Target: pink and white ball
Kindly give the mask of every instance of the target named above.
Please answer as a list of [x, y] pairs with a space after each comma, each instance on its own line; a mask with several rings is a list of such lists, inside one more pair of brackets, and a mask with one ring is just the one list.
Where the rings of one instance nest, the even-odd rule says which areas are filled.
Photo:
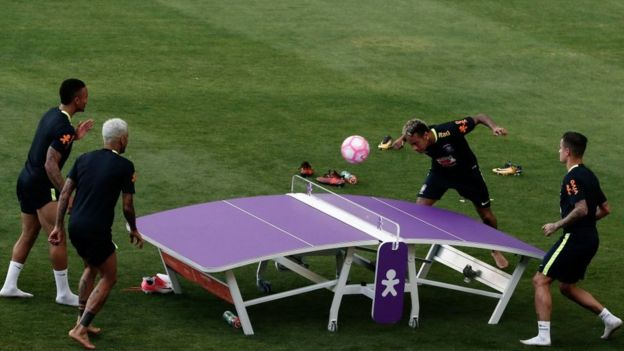
[[370, 150], [369, 144], [366, 139], [361, 136], [357, 135], [353, 135], [345, 139], [342, 144], [341, 149], [341, 153], [343, 158], [348, 162], [352, 164], [360, 163], [367, 159], [369, 154]]

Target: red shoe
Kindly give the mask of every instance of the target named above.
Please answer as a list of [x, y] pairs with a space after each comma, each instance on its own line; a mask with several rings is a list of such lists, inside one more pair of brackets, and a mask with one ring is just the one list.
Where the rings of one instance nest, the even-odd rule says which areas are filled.
[[141, 290], [146, 293], [168, 293], [172, 291], [171, 282], [168, 282], [160, 277], [159, 275], [156, 275], [152, 277], [144, 277], [141, 286]]
[[335, 170], [329, 170], [327, 174], [326, 174], [321, 177], [317, 177], [316, 180], [321, 183], [330, 185], [339, 186], [344, 186], [345, 182], [345, 179], [340, 176]]
[[314, 171], [312, 167], [309, 162], [305, 161], [300, 165], [299, 171], [301, 176], [304, 177], [312, 176], [314, 173]]

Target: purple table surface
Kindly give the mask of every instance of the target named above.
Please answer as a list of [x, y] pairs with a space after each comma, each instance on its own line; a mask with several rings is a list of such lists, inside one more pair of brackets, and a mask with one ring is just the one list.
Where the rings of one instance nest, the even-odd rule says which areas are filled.
[[378, 244], [378, 240], [287, 195], [270, 195], [218, 201], [188, 206], [144, 216], [137, 219], [137, 226], [147, 241], [177, 258], [205, 272], [218, 272], [277, 257], [344, 247], [374, 245]]
[[[137, 226], [147, 241], [177, 258], [207, 273], [219, 272], [272, 258], [352, 246], [377, 245], [380, 241], [287, 195], [268, 195], [211, 202], [174, 209], [143, 216], [137, 219]], [[403, 201], [363, 196], [347, 195], [348, 199], [372, 210], [398, 223], [401, 228], [401, 236], [406, 243], [442, 244], [493, 249], [539, 258], [543, 257], [543, 252], [509, 235], [489, 227], [470, 217], [437, 208], [422, 206]]]
[[352, 195], [347, 195], [346, 198], [377, 213], [398, 223], [400, 227], [400, 235], [404, 241], [411, 244], [425, 243], [450, 244], [448, 245], [493, 249], [540, 259], [544, 256], [544, 252], [510, 235], [486, 225], [475, 218], [439, 208], [419, 205], [411, 202], [375, 197]]

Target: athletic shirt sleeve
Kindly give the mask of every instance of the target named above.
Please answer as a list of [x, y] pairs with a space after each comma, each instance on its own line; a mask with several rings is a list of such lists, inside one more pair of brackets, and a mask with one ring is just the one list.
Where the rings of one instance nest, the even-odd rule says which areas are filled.
[[451, 130], [453, 135], [463, 135], [467, 134], [473, 130], [474, 130], [476, 124], [473, 118], [471, 117], [466, 117], [466, 118], [452, 122], [454, 126]]
[[53, 137], [50, 146], [61, 153], [65, 153], [69, 149], [75, 138], [75, 131], [71, 124], [67, 123], [53, 132]]
[[574, 206], [578, 202], [582, 200], [586, 199], [585, 187], [582, 183], [576, 176], [575, 172], [572, 172], [565, 176], [564, 183], [564, 190], [567, 194], [566, 199], [567, 197], [568, 204]]
[[573, 205], [582, 200], [591, 200], [592, 204], [595, 200], [596, 205], [599, 205], [607, 201], [606, 197], [600, 186], [599, 180], [595, 177], [589, 176], [584, 172], [574, 170], [565, 176], [563, 190], [567, 195], [568, 203], [573, 206]]
[[469, 133], [475, 128], [476, 124], [472, 117], [468, 117], [458, 120], [452, 121], [437, 125], [433, 125], [431, 129], [434, 129], [437, 134], [438, 139], [443, 139], [448, 138], [452, 139], [459, 138], [463, 138], [464, 135]]
[[130, 194], [134, 194], [135, 192], [135, 186], [134, 186], [136, 179], [136, 175], [133, 163], [129, 161], [128, 162], [127, 169], [125, 173], [122, 185], [122, 190], [121, 188], [122, 193]]
[[574, 210], [576, 202], [586, 200], [589, 213], [563, 229], [568, 231], [583, 230], [589, 228], [595, 229], [596, 224], [596, 220], [595, 216], [597, 207], [608, 200], [600, 187], [597, 177], [588, 169], [582, 165], [570, 171], [564, 178], [561, 190], [561, 200], [560, 204], [561, 212], [561, 217], [564, 218]]

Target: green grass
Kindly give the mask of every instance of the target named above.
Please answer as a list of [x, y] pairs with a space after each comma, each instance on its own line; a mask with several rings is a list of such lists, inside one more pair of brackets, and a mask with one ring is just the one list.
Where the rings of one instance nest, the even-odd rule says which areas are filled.
[[[558, 138], [566, 130], [580, 130], [591, 139], [585, 161], [599, 175], [614, 212], [600, 224], [602, 244], [583, 285], [615, 312], [624, 315], [619, 279], [624, 274], [619, 255], [624, 246], [621, 204], [624, 203], [620, 107], [624, 90], [623, 35], [621, 29], [622, 4], [618, 1], [338, 1], [178, 1], [58, 1], [0, 2], [4, 19], [0, 22], [0, 158], [0, 270], [5, 272], [20, 226], [14, 183], [26, 156], [37, 121], [46, 109], [58, 103], [57, 88], [63, 78], [83, 78], [90, 88], [89, 106], [77, 119], [95, 118], [97, 130], [75, 145], [68, 167], [80, 153], [100, 147], [99, 129], [104, 120], [114, 116], [126, 119], [131, 125], [131, 142], [127, 154], [139, 172], [135, 202], [140, 215], [190, 204], [228, 198], [288, 192], [289, 179], [301, 161], [309, 160], [319, 173], [331, 168], [349, 168], [362, 182], [340, 192], [381, 196], [413, 201], [429, 166], [429, 159], [409, 151], [373, 153], [364, 164], [348, 167], [338, 154], [341, 141], [350, 134], [365, 135], [374, 146], [385, 134], [397, 135], [406, 119], [417, 115], [433, 123], [484, 111], [512, 133], [506, 138], [494, 138], [481, 126], [468, 137], [484, 171], [501, 229], [545, 250], [555, 241], [540, 234], [541, 224], [557, 219], [559, 185], [565, 170], [557, 161]], [[405, 325], [379, 326], [369, 319], [370, 300], [348, 295], [341, 309], [338, 334], [325, 331], [331, 294], [318, 292], [249, 308], [256, 335], [248, 338], [227, 326], [219, 316], [230, 306], [184, 280], [182, 296], [148, 296], [121, 290], [139, 284], [141, 277], [163, 271], [155, 249], [134, 250], [126, 241], [120, 209], [115, 224], [119, 245], [119, 282], [96, 321], [106, 332], [93, 340], [100, 349], [132, 350], [151, 349], [222, 350], [409, 349], [522, 349], [516, 340], [534, 335], [536, 329], [530, 278], [538, 263], [530, 265], [498, 326], [486, 325], [494, 301], [427, 287], [421, 289], [422, 326], [414, 331]], [[38, 239], [20, 279], [20, 288], [35, 294], [34, 300], [0, 300], [0, 350], [63, 350], [78, 349], [65, 335], [74, 320], [75, 310], [54, 304], [54, 286], [44, 238]], [[623, 335], [609, 342], [599, 341], [602, 325], [594, 316], [561, 297], [554, 288], [553, 349], [622, 349]], [[509, 160], [524, 166], [523, 177], [497, 177], [487, 171]], [[475, 216], [473, 208], [450, 191], [438, 206]], [[254, 288], [254, 267], [241, 268], [239, 282], [248, 296], [260, 296]], [[274, 275], [275, 289], [296, 287], [300, 282], [287, 274]], [[75, 288], [81, 269], [77, 255], [70, 249], [70, 278]], [[327, 257], [313, 260], [313, 265], [332, 269]], [[441, 270], [433, 273], [454, 278]]]

